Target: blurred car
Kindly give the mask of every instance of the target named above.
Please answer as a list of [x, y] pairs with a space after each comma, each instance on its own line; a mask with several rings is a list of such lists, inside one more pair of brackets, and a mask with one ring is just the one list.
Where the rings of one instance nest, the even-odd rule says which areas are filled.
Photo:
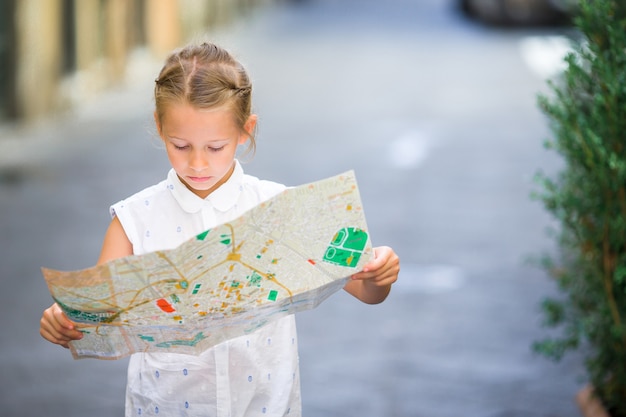
[[464, 13], [471, 17], [489, 24], [504, 26], [510, 25], [515, 26], [529, 26], [563, 24], [569, 22], [577, 2], [576, 0], [459, 0], [459, 4]]

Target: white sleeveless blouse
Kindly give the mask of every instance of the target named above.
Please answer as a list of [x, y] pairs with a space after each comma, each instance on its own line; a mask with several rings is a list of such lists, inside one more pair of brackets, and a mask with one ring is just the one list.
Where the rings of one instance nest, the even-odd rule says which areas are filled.
[[[290, 315], [265, 326], [255, 332], [217, 345], [198, 356], [168, 353], [141, 353], [132, 355], [129, 362], [126, 395], [126, 416], [253, 417], [301, 416], [301, 407], [297, 341], [294, 315]], [[219, 224], [232, 220], [251, 208], [281, 192], [286, 186], [245, 175], [238, 161], [234, 161], [236, 166], [230, 179], [204, 199], [198, 197], [186, 188], [174, 171], [170, 170], [166, 180], [111, 206], [111, 214], [118, 217], [137, 255], [158, 250], [172, 249], [198, 234]]]

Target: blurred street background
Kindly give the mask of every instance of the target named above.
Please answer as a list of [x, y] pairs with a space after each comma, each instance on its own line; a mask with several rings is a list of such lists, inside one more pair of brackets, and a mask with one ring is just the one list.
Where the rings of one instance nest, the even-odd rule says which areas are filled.
[[[136, 2], [134, 13], [155, 14], [141, 25], [125, 15], [135, 34], [101, 48], [107, 54], [87, 57], [93, 32], [114, 34], [88, 24], [56, 27], [63, 37], [57, 56], [39, 57], [45, 49], [35, 35], [4, 55], [27, 59], [28, 69], [4, 69], [3, 77], [13, 77], [15, 84], [4, 86], [0, 130], [0, 277], [2, 284], [0, 355], [0, 416], [123, 416], [126, 361], [73, 360], [69, 352], [44, 341], [38, 334], [40, 314], [52, 302], [39, 268], [80, 269], [95, 264], [113, 203], [165, 178], [169, 165], [152, 124], [152, 89], [164, 52], [189, 40], [211, 40], [224, 46], [242, 61], [252, 75], [259, 126], [257, 154], [243, 166], [249, 174], [295, 186], [355, 169], [374, 245], [391, 245], [401, 257], [401, 275], [385, 304], [368, 306], [340, 292], [314, 310], [298, 314], [304, 417], [579, 417], [574, 397], [583, 384], [581, 360], [573, 353], [557, 364], [532, 352], [532, 343], [550, 334], [542, 327], [541, 300], [557, 291], [545, 272], [528, 260], [555, 249], [547, 231], [553, 222], [531, 195], [535, 172], [557, 173], [561, 161], [542, 146], [550, 131], [536, 104], [537, 93], [548, 93], [546, 79], [557, 75], [571, 30], [566, 26], [492, 26], [466, 16], [454, 0], [361, 0], [239, 1], [235, 12], [221, 2], [207, 13], [221, 15], [210, 22], [180, 5], [194, 2], [158, 1], [165, 14], [153, 11], [151, 0]], [[25, 25], [29, 13], [77, 19], [82, 11], [70, 2], [42, 2], [64, 6], [57, 10], [15, 11], [18, 27], [46, 28], [41, 24]], [[53, 89], [43, 75], [53, 63], [62, 76]], [[111, 6], [106, 16], [111, 19], [117, 9]]]

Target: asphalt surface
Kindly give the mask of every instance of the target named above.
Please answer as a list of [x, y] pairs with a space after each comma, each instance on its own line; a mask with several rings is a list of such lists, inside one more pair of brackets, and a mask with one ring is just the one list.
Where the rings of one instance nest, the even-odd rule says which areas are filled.
[[[573, 397], [585, 381], [579, 354], [572, 354], [556, 364], [532, 352], [531, 343], [550, 334], [541, 325], [540, 301], [556, 293], [555, 286], [529, 259], [555, 248], [545, 229], [554, 225], [539, 203], [530, 198], [536, 171], [557, 172], [560, 161], [541, 146], [550, 131], [536, 104], [536, 93], [546, 91], [545, 78], [555, 51], [543, 53], [562, 29], [492, 29], [465, 20], [453, 10], [451, 1], [314, 0], [271, 5], [206, 36], [230, 49], [249, 68], [255, 87], [255, 108], [260, 117], [257, 155], [243, 167], [248, 173], [292, 185], [318, 180], [351, 169], [355, 169], [374, 245], [391, 245], [401, 257], [401, 276], [385, 304], [367, 306], [340, 292], [315, 309], [298, 315], [304, 415], [308, 417], [397, 416], [446, 417], [579, 417]], [[0, 127], [0, 276], [2, 283], [0, 358], [0, 416], [122, 416], [126, 361], [73, 360], [68, 351], [45, 342], [37, 332], [41, 312], [51, 301], [39, 268], [78, 269], [94, 265], [108, 224], [108, 205], [164, 178], [169, 166], [152, 127], [151, 83], [160, 65], [138, 52], [125, 85], [86, 102], [73, 111], [30, 127]]]

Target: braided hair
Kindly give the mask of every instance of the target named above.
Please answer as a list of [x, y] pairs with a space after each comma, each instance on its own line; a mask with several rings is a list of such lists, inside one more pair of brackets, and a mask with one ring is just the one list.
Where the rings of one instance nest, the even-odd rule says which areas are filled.
[[[244, 125], [251, 114], [251, 98], [252, 88], [249, 77], [244, 67], [226, 50], [212, 43], [203, 43], [199, 45], [189, 45], [173, 52], [167, 57], [164, 65], [155, 81], [154, 95], [155, 99], [156, 116], [161, 124], [168, 105], [184, 103], [200, 109], [207, 109], [228, 108], [232, 113], [236, 124], [244, 132]], [[250, 148], [253, 152], [255, 148], [254, 135], [250, 134]]]

